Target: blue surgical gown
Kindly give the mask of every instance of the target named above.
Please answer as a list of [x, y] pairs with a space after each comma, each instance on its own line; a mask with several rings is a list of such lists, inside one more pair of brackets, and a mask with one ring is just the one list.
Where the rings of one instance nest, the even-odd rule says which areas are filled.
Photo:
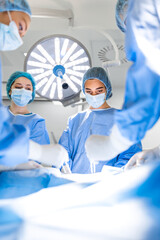
[[126, 54], [128, 59], [133, 62], [133, 63], [128, 72], [125, 93], [125, 99], [122, 110], [118, 110], [115, 115], [115, 121], [121, 134], [132, 142], [139, 142], [145, 135], [146, 131], [150, 129], [156, 122], [159, 118], [160, 114], [160, 0], [130, 0], [129, 2], [127, 18], [127, 29], [125, 37], [126, 47]]
[[[85, 148], [85, 143], [88, 137], [93, 134], [98, 135], [103, 135], [107, 136], [109, 135], [114, 122], [114, 117], [115, 109], [111, 108], [110, 109], [92, 110], [87, 110], [79, 113], [74, 116], [69, 118], [68, 123], [67, 129], [63, 133], [59, 141], [59, 145], [60, 144], [68, 151], [69, 159], [69, 165], [72, 173], [91, 173], [91, 168], [90, 163], [86, 155]], [[100, 161], [96, 166], [96, 172], [100, 172], [104, 165], [119, 167], [123, 167], [134, 154], [142, 150], [141, 142], [132, 146], [126, 151], [122, 153], [113, 159], [109, 161]]]
[[45, 123], [45, 119], [43, 118], [39, 115], [34, 113], [28, 114], [21, 114], [15, 115], [9, 110], [9, 106], [7, 109], [8, 110], [10, 122], [13, 124], [22, 125], [28, 127], [30, 131], [30, 140], [32, 140], [42, 145], [49, 144], [50, 142], [48, 134]]
[[0, 62], [0, 165], [11, 166], [12, 166], [29, 161], [28, 160], [29, 136], [29, 130], [25, 127], [21, 125], [14, 125], [10, 123], [9, 119], [9, 115], [7, 109], [7, 108], [2, 105], [2, 99], [1, 92], [2, 88], [1, 87], [2, 83], [1, 74], [1, 60]]

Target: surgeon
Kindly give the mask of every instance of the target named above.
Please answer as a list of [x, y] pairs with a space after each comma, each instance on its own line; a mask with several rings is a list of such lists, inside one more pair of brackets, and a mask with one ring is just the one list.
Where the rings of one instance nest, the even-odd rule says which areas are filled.
[[[89, 173], [93, 173], [92, 164], [92, 159], [88, 159], [85, 152], [85, 147], [84, 145], [88, 137], [93, 134], [97, 134], [105, 136], [109, 135], [114, 122], [114, 117], [115, 109], [110, 107], [106, 101], [112, 96], [112, 88], [108, 76], [106, 72], [103, 68], [99, 67], [93, 67], [88, 70], [85, 74], [83, 78], [82, 87], [84, 93], [87, 101], [90, 107], [86, 111], [80, 112], [74, 116], [69, 118], [68, 123], [68, 127], [63, 133], [61, 137], [59, 142], [62, 146], [66, 148], [69, 156], [69, 166], [73, 174], [74, 173], [83, 173], [81, 174]], [[117, 167], [123, 167], [133, 155], [141, 150], [141, 143], [132, 146], [126, 151], [118, 155], [114, 158], [109, 161], [99, 161], [95, 166], [94, 172], [100, 172], [105, 164], [106, 165]]]
[[[0, 0], [0, 51], [5, 51], [14, 50], [21, 46], [23, 42], [21, 37], [25, 35], [29, 27], [31, 19], [31, 11], [27, 1], [21, 0], [18, 1]], [[14, 125], [10, 124], [7, 109], [2, 106], [1, 87], [1, 67], [0, 70], [0, 127], [0, 164], [5, 165], [12, 165], [20, 163], [24, 160], [24, 161], [28, 161], [29, 135], [29, 131], [24, 126], [20, 125]], [[24, 151], [20, 151], [21, 148]]]
[[[1, 74], [1, 63], [0, 66], [0, 165], [7, 166], [11, 167], [23, 163], [27, 163], [29, 159], [35, 160], [39, 162], [60, 168], [66, 160], [68, 162], [68, 155], [65, 149], [61, 146], [59, 144], [41, 145], [31, 140], [29, 141], [30, 134], [29, 129], [22, 125], [11, 124], [8, 111], [2, 104], [1, 87], [2, 83]], [[26, 33], [29, 27], [31, 19], [31, 11], [29, 6], [26, 0], [0, 0], [0, 51], [7, 51], [14, 50], [21, 46], [23, 42], [22, 38]]]
[[86, 142], [86, 148], [87, 156], [95, 161], [99, 159], [106, 161], [111, 159], [126, 149], [134, 143], [138, 142], [143, 139], [146, 133], [157, 121], [160, 115], [160, 70], [159, 66], [160, 58], [160, 2], [157, 0], [145, 0], [141, 1], [137, 0], [118, 0], [116, 8], [116, 16], [118, 24], [125, 33], [125, 41], [126, 53], [128, 60], [133, 62], [132, 66], [128, 69], [125, 94], [125, 99], [122, 110], [117, 110], [115, 113], [115, 122], [110, 135], [106, 137], [92, 135]]
[[40, 144], [49, 144], [50, 142], [48, 134], [45, 123], [45, 119], [40, 116], [40, 115], [33, 113], [28, 110], [28, 104], [29, 104], [34, 101], [35, 95], [35, 89], [36, 83], [34, 79], [30, 74], [26, 72], [16, 71], [9, 77], [6, 88], [8, 98], [11, 99], [11, 105], [7, 108], [10, 117], [10, 121], [14, 124], [20, 124], [24, 126], [28, 126], [30, 131], [30, 139]]

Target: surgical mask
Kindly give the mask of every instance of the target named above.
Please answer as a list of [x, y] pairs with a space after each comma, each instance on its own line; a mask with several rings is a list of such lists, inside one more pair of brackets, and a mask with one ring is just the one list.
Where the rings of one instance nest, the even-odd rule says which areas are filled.
[[92, 106], [94, 108], [98, 108], [103, 105], [103, 104], [106, 100], [106, 95], [107, 94], [103, 93], [96, 95], [93, 96], [87, 93], [85, 93], [86, 99], [86, 100], [90, 106]]
[[19, 32], [16, 23], [13, 21], [12, 21], [10, 13], [8, 11], [8, 14], [10, 21], [9, 25], [6, 25], [1, 23], [0, 26], [0, 51], [7, 51], [14, 50], [21, 46], [23, 43], [23, 42], [19, 34]]
[[12, 92], [11, 97], [14, 102], [17, 106], [26, 106], [32, 98], [32, 91], [24, 89], [24, 88], [20, 89], [12, 89]]

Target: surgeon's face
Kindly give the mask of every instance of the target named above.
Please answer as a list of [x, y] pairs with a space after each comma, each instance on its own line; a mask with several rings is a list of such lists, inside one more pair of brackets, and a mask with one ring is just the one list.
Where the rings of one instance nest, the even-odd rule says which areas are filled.
[[24, 77], [21, 77], [17, 78], [14, 82], [11, 87], [11, 89], [9, 93], [11, 96], [12, 90], [13, 89], [20, 89], [24, 88], [25, 90], [29, 90], [33, 92], [33, 88], [32, 84], [30, 80]]
[[91, 95], [97, 95], [102, 93], [106, 93], [106, 89], [105, 86], [100, 80], [96, 79], [89, 79], [91, 80], [87, 80], [85, 83], [85, 92]]
[[30, 17], [28, 16], [29, 15], [23, 12], [19, 12], [13, 11], [11, 13], [10, 11], [12, 19], [16, 24], [19, 31], [20, 36], [23, 37], [26, 33], [30, 25]]
[[[31, 22], [29, 15], [23, 12], [17, 11], [10, 11], [11, 16], [12, 20], [16, 23], [20, 36], [23, 37], [26, 33], [30, 25], [30, 20]], [[0, 12], [0, 22], [4, 24], [9, 25], [10, 21], [9, 17], [7, 12]]]

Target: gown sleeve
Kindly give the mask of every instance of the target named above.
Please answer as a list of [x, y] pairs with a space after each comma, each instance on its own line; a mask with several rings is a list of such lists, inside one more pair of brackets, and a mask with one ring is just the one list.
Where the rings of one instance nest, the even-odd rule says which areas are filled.
[[67, 127], [62, 134], [59, 140], [59, 144], [61, 145], [67, 150], [69, 158], [69, 162], [68, 162], [70, 169], [72, 169], [72, 165], [73, 161], [71, 156], [72, 156], [73, 143], [71, 135], [72, 129], [72, 122], [70, 118], [69, 119], [67, 125]]
[[29, 129], [21, 125], [12, 124], [9, 120], [7, 108], [1, 105], [0, 106], [0, 165], [8, 166], [11, 167], [28, 161], [29, 141]]
[[30, 139], [34, 141], [39, 144], [43, 145], [50, 144], [50, 142], [48, 132], [46, 128], [45, 119], [41, 118], [43, 119], [39, 119], [35, 122], [34, 123], [32, 127], [30, 135]]
[[132, 156], [138, 152], [142, 151], [142, 146], [141, 142], [138, 143], [133, 145], [127, 150], [123, 152], [116, 157], [116, 161], [114, 165], [116, 167], [122, 167], [129, 161]]
[[28, 161], [29, 141], [29, 130], [25, 127], [21, 125], [17, 125], [13, 124], [9, 121], [9, 115], [7, 109], [7, 108], [2, 105], [2, 101], [1, 88], [2, 84], [1, 73], [1, 60], [0, 63], [0, 165], [10, 166], [14, 166]]
[[152, 128], [159, 118], [160, 114], [160, 69], [159, 65], [160, 59], [160, 4], [160, 0], [130, 0], [127, 17], [127, 30], [125, 36], [125, 49], [128, 60], [132, 62], [127, 74], [125, 95], [125, 99], [122, 110], [117, 110], [115, 116], [117, 126], [122, 136], [134, 143], [141, 141], [145, 137], [146, 131]]

